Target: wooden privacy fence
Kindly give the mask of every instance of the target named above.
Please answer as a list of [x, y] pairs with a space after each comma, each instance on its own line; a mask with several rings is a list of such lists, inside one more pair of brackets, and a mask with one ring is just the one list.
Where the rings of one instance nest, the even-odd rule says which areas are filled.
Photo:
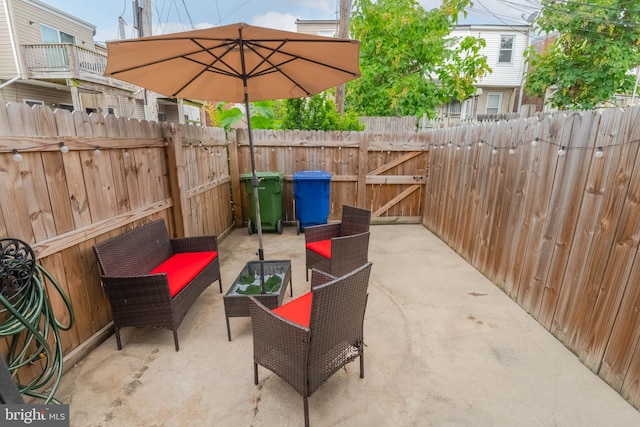
[[563, 114], [435, 131], [431, 147], [424, 224], [503, 290], [579, 357], [581, 361], [636, 407], [640, 408], [640, 261], [638, 254], [640, 234], [640, 108], [616, 109]]
[[[153, 219], [164, 218], [173, 236], [211, 234], [222, 235], [231, 229], [233, 221], [230, 198], [230, 178], [227, 159], [227, 142], [224, 130], [180, 125], [152, 123], [64, 110], [51, 111], [48, 107], [36, 106], [32, 109], [24, 104], [10, 104], [0, 107], [0, 237], [18, 238], [32, 246], [40, 263], [57, 279], [72, 302], [76, 317], [75, 326], [69, 331], [61, 331], [64, 355], [69, 355], [99, 341], [99, 337], [109, 333], [111, 317], [109, 304], [100, 285], [99, 273], [92, 247], [97, 242]], [[47, 289], [56, 313], [66, 325], [64, 305], [53, 289]], [[6, 354], [8, 344], [4, 340], [0, 342], [0, 353]]]
[[[331, 187], [329, 220], [338, 220], [341, 216], [341, 205], [348, 204], [372, 209], [374, 223], [421, 223], [424, 206], [424, 188], [426, 180], [429, 134], [412, 132], [380, 133], [366, 132], [283, 131], [263, 130], [253, 130], [253, 136], [256, 171], [284, 172], [283, 215], [285, 223], [294, 221], [294, 174], [299, 171], [319, 170], [331, 173]], [[232, 174], [233, 199], [242, 201], [235, 209], [236, 222], [240, 224], [248, 218], [252, 208], [248, 204], [248, 197], [239, 180], [240, 175], [251, 172], [249, 142], [246, 130], [238, 130], [230, 144], [230, 159]]]
[[[222, 129], [156, 123], [62, 110], [52, 111], [47, 107], [9, 104], [0, 108], [0, 236], [23, 240], [33, 248], [40, 263], [56, 278], [73, 304], [77, 322], [70, 331], [61, 331], [64, 356], [71, 366], [111, 331], [110, 307], [100, 284], [98, 266], [92, 249], [95, 243], [153, 219], [164, 218], [173, 236], [216, 234], [222, 238], [235, 224], [240, 226], [250, 210], [240, 176], [251, 171], [247, 132], [242, 130], [226, 135]], [[381, 222], [422, 222], [427, 156], [427, 134], [397, 133], [255, 131], [255, 155], [258, 171], [281, 171], [286, 175], [283, 201], [285, 221], [293, 221], [293, 173], [304, 170], [323, 170], [331, 173], [331, 219], [339, 219], [343, 203], [369, 207]], [[63, 302], [53, 289], [47, 289], [55, 312], [64, 325], [68, 320]], [[8, 340], [0, 340], [0, 354], [7, 354]], [[22, 369], [19, 376], [30, 376]]]
[[[343, 203], [372, 209], [374, 223], [423, 223], [501, 288], [633, 405], [640, 408], [640, 260], [637, 256], [640, 231], [640, 107], [628, 109], [561, 114], [422, 132], [360, 132], [254, 131], [256, 170], [284, 172], [283, 213], [285, 223], [294, 221], [294, 173], [306, 170], [321, 170], [331, 173], [330, 219], [339, 219]], [[240, 175], [251, 172], [248, 137], [244, 129], [226, 135], [221, 129], [153, 123], [42, 107], [13, 104], [0, 107], [0, 237], [15, 237], [32, 245], [41, 264], [57, 278], [76, 309], [76, 326], [61, 333], [65, 358], [72, 363], [110, 332], [110, 308], [102, 290], [92, 248], [95, 243], [155, 218], [165, 218], [172, 235], [224, 235], [248, 219], [251, 209]], [[50, 291], [55, 314], [65, 316], [63, 301]], [[6, 354], [8, 343], [0, 340], [0, 353]]]

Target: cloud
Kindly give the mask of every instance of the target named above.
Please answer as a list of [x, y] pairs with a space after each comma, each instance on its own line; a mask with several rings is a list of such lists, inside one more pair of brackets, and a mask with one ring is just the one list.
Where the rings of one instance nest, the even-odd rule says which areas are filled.
[[297, 30], [295, 22], [299, 17], [293, 15], [274, 12], [266, 12], [268, 13], [254, 15], [251, 21], [251, 25], [253, 25], [271, 28], [295, 32]]

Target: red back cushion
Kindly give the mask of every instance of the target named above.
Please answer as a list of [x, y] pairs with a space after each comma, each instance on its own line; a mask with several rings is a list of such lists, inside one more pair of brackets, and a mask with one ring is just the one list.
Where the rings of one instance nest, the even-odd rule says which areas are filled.
[[172, 297], [177, 294], [213, 260], [217, 257], [218, 253], [215, 251], [211, 252], [194, 252], [176, 253], [168, 259], [149, 272], [149, 274], [166, 273], [169, 285], [170, 291]]
[[326, 258], [331, 259], [331, 240], [323, 240], [321, 241], [311, 242], [306, 244], [306, 248], [307, 248], [325, 257]]
[[307, 328], [309, 327], [310, 319], [310, 313], [312, 301], [312, 293], [309, 292], [283, 305], [272, 310], [275, 313], [291, 321]]

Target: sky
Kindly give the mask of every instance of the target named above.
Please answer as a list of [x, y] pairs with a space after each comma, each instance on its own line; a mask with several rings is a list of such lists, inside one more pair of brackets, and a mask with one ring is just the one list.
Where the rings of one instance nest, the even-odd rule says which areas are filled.
[[[292, 31], [296, 31], [295, 19], [336, 19], [341, 0], [152, 0], [153, 34], [170, 33], [243, 22], [255, 25]], [[136, 33], [132, 26], [133, 21], [132, 0], [39, 0], [97, 26], [95, 40], [102, 42], [118, 38], [118, 19], [121, 15], [127, 25], [124, 30], [126, 38], [137, 37]], [[523, 17], [527, 17], [540, 8], [540, 0], [473, 0], [474, 5], [468, 16], [460, 23], [477, 24], [500, 24], [513, 25], [526, 23]], [[427, 10], [440, 6], [441, 0], [417, 0]], [[138, 1], [142, 6], [143, 0]]]

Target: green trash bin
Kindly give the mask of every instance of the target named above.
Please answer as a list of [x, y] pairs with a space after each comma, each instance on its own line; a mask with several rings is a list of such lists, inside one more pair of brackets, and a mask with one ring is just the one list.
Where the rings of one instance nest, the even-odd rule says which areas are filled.
[[[256, 172], [258, 180], [258, 195], [261, 219], [262, 230], [272, 230], [282, 234], [282, 195], [284, 179], [284, 174], [281, 172]], [[244, 184], [249, 200], [249, 207], [251, 211], [251, 215], [248, 224], [248, 229], [249, 235], [257, 231], [257, 226], [254, 196], [252, 181], [253, 173], [242, 174], [240, 178]]]

